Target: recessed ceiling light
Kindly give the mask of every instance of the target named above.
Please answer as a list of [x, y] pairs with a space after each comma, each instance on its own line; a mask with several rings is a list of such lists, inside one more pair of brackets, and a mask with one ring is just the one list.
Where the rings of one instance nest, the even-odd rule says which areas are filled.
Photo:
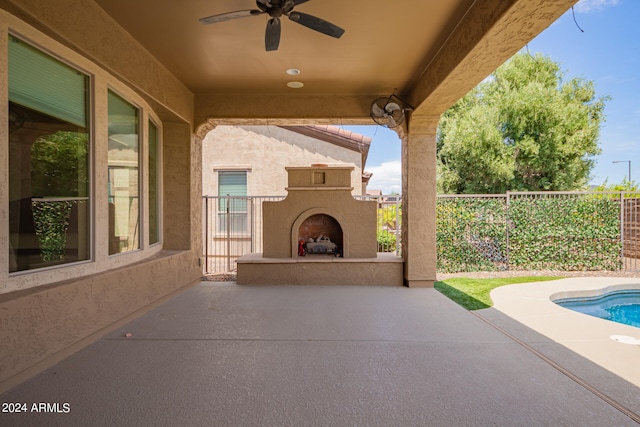
[[286, 85], [291, 88], [301, 88], [305, 85], [301, 82], [294, 81], [286, 83], [288, 84]]
[[286, 72], [289, 75], [298, 75], [302, 72], [300, 70], [295, 68], [290, 68], [292, 69], [287, 69]]

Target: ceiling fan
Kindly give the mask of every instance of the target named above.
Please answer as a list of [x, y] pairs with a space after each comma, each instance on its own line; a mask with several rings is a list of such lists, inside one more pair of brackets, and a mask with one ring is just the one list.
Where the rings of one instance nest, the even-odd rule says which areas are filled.
[[265, 47], [266, 51], [270, 51], [277, 50], [279, 46], [281, 31], [280, 17], [287, 16], [292, 21], [311, 29], [335, 38], [340, 38], [345, 30], [325, 20], [305, 13], [293, 11], [294, 7], [310, 0], [256, 0], [257, 9], [242, 10], [215, 15], [199, 19], [200, 23], [207, 24], [216, 23], [224, 21], [258, 15], [267, 14], [271, 17], [267, 23], [265, 35]]

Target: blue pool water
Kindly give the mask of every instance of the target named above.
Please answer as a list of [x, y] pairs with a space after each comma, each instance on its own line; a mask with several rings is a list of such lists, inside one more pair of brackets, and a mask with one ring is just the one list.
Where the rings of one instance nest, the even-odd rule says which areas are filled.
[[553, 301], [559, 305], [585, 314], [640, 328], [640, 290], [626, 290], [624, 291], [617, 291], [594, 297], [589, 297], [567, 298]]

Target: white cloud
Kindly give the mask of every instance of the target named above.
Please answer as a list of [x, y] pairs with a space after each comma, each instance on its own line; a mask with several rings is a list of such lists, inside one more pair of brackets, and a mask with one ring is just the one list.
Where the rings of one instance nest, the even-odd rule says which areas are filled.
[[616, 6], [619, 2], [619, 0], [580, 0], [574, 7], [575, 11], [579, 13], [587, 13], [599, 11], [603, 10], [607, 8]]
[[402, 168], [401, 164], [401, 160], [394, 160], [392, 161], [384, 162], [380, 165], [370, 167], [366, 167], [365, 171], [373, 173], [373, 175], [368, 184], [368, 189], [378, 189], [382, 190], [383, 194], [400, 193], [402, 192], [402, 183], [401, 172]]

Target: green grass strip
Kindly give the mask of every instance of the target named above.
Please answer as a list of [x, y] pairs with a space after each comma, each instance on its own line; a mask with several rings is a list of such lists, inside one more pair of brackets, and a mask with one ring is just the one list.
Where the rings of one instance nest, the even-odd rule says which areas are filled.
[[470, 278], [451, 278], [444, 281], [439, 281], [435, 283], [435, 288], [450, 299], [469, 310], [476, 310], [491, 307], [493, 303], [490, 297], [490, 293], [493, 289], [501, 286], [522, 283], [547, 281], [560, 279], [563, 277], [535, 276], [527, 276], [525, 277], [499, 278], [472, 279]]

